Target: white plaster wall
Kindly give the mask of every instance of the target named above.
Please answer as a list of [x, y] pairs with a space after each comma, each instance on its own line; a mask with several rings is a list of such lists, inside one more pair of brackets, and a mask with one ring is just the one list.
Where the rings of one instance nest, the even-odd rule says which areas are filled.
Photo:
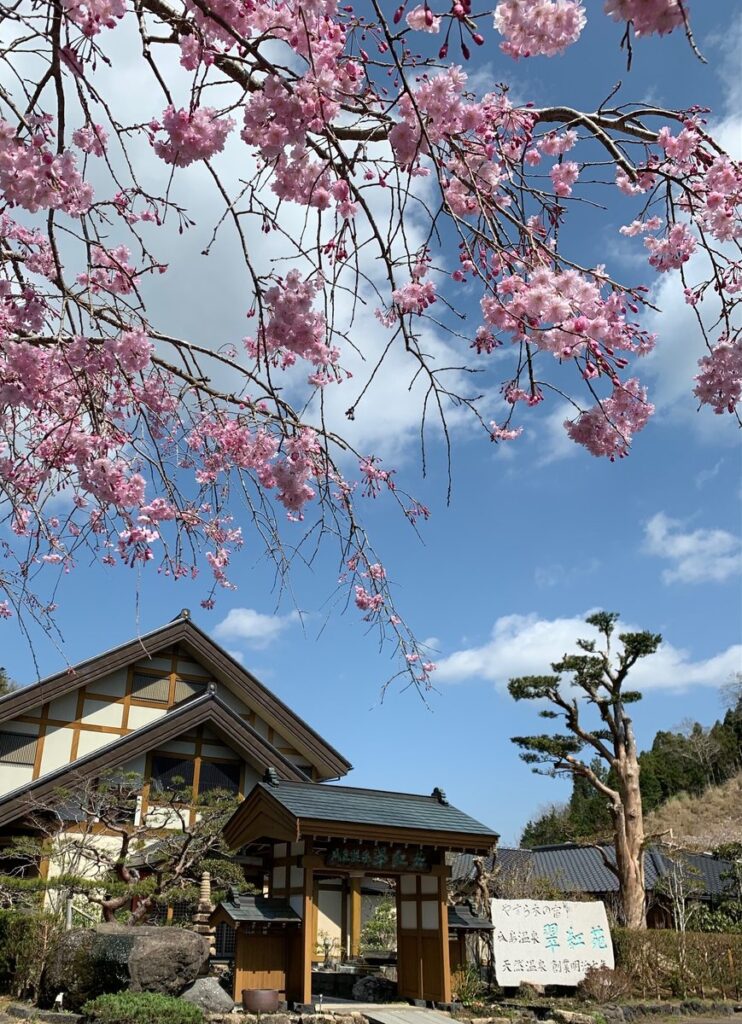
[[342, 891], [324, 889], [320, 888], [318, 892], [317, 907], [317, 930], [315, 938], [318, 954], [323, 952], [322, 944], [325, 936], [333, 943], [333, 953], [337, 955], [341, 948], [342, 934]]
[[33, 771], [33, 766], [10, 764], [4, 764], [0, 766], [0, 794], [5, 794], [26, 785], [32, 781]]
[[73, 730], [68, 728], [52, 726], [47, 728], [41, 762], [41, 776], [46, 774], [69, 763], [71, 755], [71, 750]]
[[[71, 832], [61, 834], [56, 843], [56, 849], [50, 857], [49, 868], [49, 877], [53, 877], [69, 872], [74, 866], [74, 873], [89, 878], [95, 878], [105, 873], [105, 865], [98, 865], [94, 858], [81, 858], [77, 860], [75, 855], [76, 835]], [[109, 856], [116, 856], [120, 848], [121, 841], [118, 837], [102, 835], [90, 835], [82, 838], [83, 846], [87, 849], [96, 849], [106, 852]], [[75, 857], [75, 865], [71, 864]]]
[[222, 683], [217, 683], [217, 694], [228, 706], [239, 714], [246, 714], [250, 709], [246, 704]]
[[244, 795], [247, 795], [259, 780], [261, 776], [251, 765], [244, 763]]
[[104, 746], [106, 746], [118, 740], [118, 736], [111, 734], [81, 730], [80, 733], [78, 747], [78, 759]]
[[169, 675], [172, 667], [172, 661], [170, 657], [154, 657], [150, 659], [143, 659], [135, 663], [134, 670], [141, 669], [151, 671], [162, 671]]
[[238, 756], [231, 748], [223, 744], [209, 743], [202, 743], [202, 755], [208, 757], [233, 759]]
[[90, 684], [87, 689], [91, 692], [107, 696], [118, 697], [124, 696], [128, 677], [128, 671], [125, 667], [113, 673], [98, 680]]
[[78, 695], [78, 691], [74, 691], [57, 698], [50, 702], [49, 713], [49, 717], [60, 721], [71, 722], [75, 720], [76, 714]]
[[163, 716], [166, 712], [166, 708], [139, 706], [131, 706], [129, 710], [128, 724], [128, 728], [133, 729], [137, 729], [149, 724]]
[[158, 745], [157, 750], [158, 752], [174, 754], [184, 754], [195, 755], [195, 742], [186, 740], [173, 740], [164, 744]]
[[253, 727], [258, 734], [266, 739], [268, 736], [268, 730], [269, 728], [267, 724], [262, 718], [256, 717]]
[[82, 724], [97, 725], [121, 728], [123, 717], [123, 705], [115, 702], [110, 703], [86, 698], [83, 708]]
[[197, 662], [188, 661], [184, 660], [179, 657], [177, 661], [177, 674], [182, 675], [196, 676], [208, 680], [213, 678], [211, 673]]
[[131, 760], [126, 762], [121, 768], [121, 771], [125, 773], [136, 773], [142, 775], [144, 775], [146, 761], [146, 755], [140, 755], [140, 756]]
[[303, 895], [296, 894], [289, 897], [289, 904], [299, 917], [303, 919], [304, 907], [304, 902]]

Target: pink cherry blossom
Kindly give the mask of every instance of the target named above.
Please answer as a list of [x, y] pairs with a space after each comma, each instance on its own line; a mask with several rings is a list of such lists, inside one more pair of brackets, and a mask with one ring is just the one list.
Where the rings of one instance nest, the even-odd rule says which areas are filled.
[[551, 56], [561, 53], [578, 39], [586, 22], [585, 10], [579, 0], [501, 0], [495, 9], [494, 18], [495, 28], [507, 39], [501, 46], [502, 50], [514, 58], [540, 55]]
[[702, 371], [695, 378], [697, 382], [694, 392], [701, 402], [710, 405], [718, 415], [726, 412], [732, 413], [742, 398], [742, 339], [731, 341], [724, 339], [715, 346], [711, 354], [702, 358], [699, 362]]
[[191, 111], [183, 109], [176, 110], [170, 105], [162, 114], [162, 127], [168, 136], [168, 141], [155, 141], [154, 146], [155, 152], [167, 163], [185, 167], [198, 160], [207, 160], [223, 150], [227, 136], [234, 126], [233, 118], [219, 117], [213, 108], [199, 107]]
[[571, 160], [553, 165], [549, 173], [553, 183], [555, 194], [561, 197], [569, 197], [572, 193], [572, 188], [579, 176], [579, 165]]
[[615, 20], [632, 21], [637, 36], [653, 34], [666, 34], [683, 24], [683, 11], [679, 0], [605, 0], [605, 11]]
[[662, 239], [652, 236], [645, 238], [644, 244], [651, 254], [649, 260], [650, 265], [661, 272], [679, 268], [688, 261], [695, 250], [697, 244], [687, 225], [678, 223], [673, 225]]
[[654, 411], [654, 406], [647, 401], [646, 390], [633, 377], [622, 385], [614, 386], [612, 396], [580, 415], [576, 421], [565, 421], [565, 427], [570, 437], [576, 442], [583, 445], [595, 456], [607, 456], [612, 461], [617, 457], [623, 457], [627, 455], [634, 435], [644, 427]]
[[426, 6], [422, 5], [418, 5], [407, 13], [406, 18], [406, 22], [411, 29], [435, 34], [439, 32], [441, 20], [439, 16], [434, 16], [431, 10]]
[[99, 157], [104, 156], [108, 139], [108, 135], [101, 125], [97, 124], [89, 124], [80, 128], [73, 132], [72, 139], [73, 143], [84, 152]]

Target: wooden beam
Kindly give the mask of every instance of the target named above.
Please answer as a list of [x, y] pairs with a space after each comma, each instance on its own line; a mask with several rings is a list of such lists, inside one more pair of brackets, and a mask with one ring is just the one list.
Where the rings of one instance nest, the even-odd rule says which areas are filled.
[[357, 877], [350, 877], [350, 948], [351, 956], [358, 956], [360, 952], [361, 928], [362, 907], [361, 884], [361, 878]]
[[447, 890], [446, 877], [439, 876], [439, 923], [441, 970], [441, 1002], [450, 1004], [452, 997], [448, 919]]
[[304, 890], [302, 924], [303, 929], [302, 988], [301, 1003], [310, 1004], [312, 1000], [312, 964], [315, 941], [315, 906], [313, 897], [314, 881], [314, 873], [312, 869], [304, 868]]

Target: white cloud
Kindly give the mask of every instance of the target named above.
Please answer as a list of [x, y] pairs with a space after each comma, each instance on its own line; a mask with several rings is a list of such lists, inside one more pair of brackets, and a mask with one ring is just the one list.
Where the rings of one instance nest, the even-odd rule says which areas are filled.
[[700, 529], [684, 531], [682, 522], [672, 519], [660, 511], [645, 524], [645, 549], [650, 553], [671, 562], [671, 568], [664, 570], [662, 577], [665, 583], [680, 582], [688, 583], [707, 582], [723, 582], [738, 573], [742, 568], [742, 541], [732, 533], [719, 529]]
[[[549, 673], [551, 663], [576, 650], [576, 639], [598, 635], [585, 622], [585, 615], [566, 618], [540, 619], [536, 614], [522, 615], [513, 614], [496, 620], [489, 639], [482, 645], [459, 650], [438, 661], [436, 682], [456, 683], [471, 679], [484, 679], [503, 689], [510, 678], [524, 675]], [[694, 661], [688, 652], [665, 641], [655, 654], [639, 662], [632, 671], [630, 687], [642, 690], [659, 689], [684, 689], [691, 685], [722, 686], [742, 663], [742, 645], [733, 645], [716, 655], [704, 660]], [[639, 627], [619, 622], [620, 631], [636, 631]]]
[[[243, 641], [257, 648], [265, 647], [271, 643], [291, 625], [301, 619], [298, 611], [293, 611], [286, 615], [268, 615], [249, 608], [233, 608], [213, 631], [213, 635], [219, 639]], [[236, 653], [232, 652], [234, 657], [242, 658]]]

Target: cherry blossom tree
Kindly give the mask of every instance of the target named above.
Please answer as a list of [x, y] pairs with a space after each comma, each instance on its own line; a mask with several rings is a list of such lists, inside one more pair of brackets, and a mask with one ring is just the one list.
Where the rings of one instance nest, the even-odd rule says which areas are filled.
[[[583, 31], [588, 11], [579, 0], [501, 0], [493, 11], [474, 12], [470, 0], [407, 2], [387, 11], [375, 0], [343, 5], [324, 0], [3, 0], [0, 92], [1, 288], [0, 301], [0, 485], [4, 497], [0, 615], [54, 616], [54, 599], [40, 589], [44, 574], [69, 572], [84, 556], [110, 565], [151, 566], [176, 578], [205, 572], [204, 605], [230, 584], [230, 562], [249, 534], [270, 553], [282, 578], [294, 556], [310, 560], [322, 540], [335, 541], [348, 599], [397, 646], [403, 667], [424, 687], [433, 668], [395, 610], [386, 573], [361, 526], [363, 499], [386, 496], [414, 526], [429, 510], [401, 490], [394, 467], [353, 444], [351, 431], [327, 412], [334, 390], [344, 389], [347, 426], [362, 413], [373, 383], [390, 359], [400, 360], [420, 401], [422, 454], [431, 429], [450, 446], [449, 422], [466, 416], [487, 442], [513, 442], [539, 403], [569, 400], [568, 435], [594, 455], [620, 460], [654, 411], [639, 366], [658, 340], [642, 326], [657, 275], [673, 274], [696, 316], [699, 368], [694, 390], [699, 402], [734, 417], [742, 392], [742, 344], [734, 327], [742, 278], [739, 248], [742, 173], [709, 133], [704, 109], [669, 110], [614, 94], [580, 108], [513, 103], [504, 84], [478, 94], [466, 80], [472, 50], [500, 45], [503, 61], [563, 55]], [[239, 255], [247, 327], [229, 343], [174, 330], [161, 296], [181, 238], [198, 231], [207, 257], [228, 232]], [[618, 197], [626, 211], [622, 233], [647, 255], [640, 281], [618, 281], [607, 266], [583, 266], [570, 228], [570, 215], [591, 205], [600, 229], [600, 192]], [[605, 12], [630, 55], [648, 35], [684, 34], [695, 51], [687, 0], [605, 0]], [[212, 223], [195, 222], [177, 187], [195, 167], [220, 208]], [[205, 288], [199, 300], [217, 312], [222, 299]], [[491, 392], [505, 411], [492, 419]]]

